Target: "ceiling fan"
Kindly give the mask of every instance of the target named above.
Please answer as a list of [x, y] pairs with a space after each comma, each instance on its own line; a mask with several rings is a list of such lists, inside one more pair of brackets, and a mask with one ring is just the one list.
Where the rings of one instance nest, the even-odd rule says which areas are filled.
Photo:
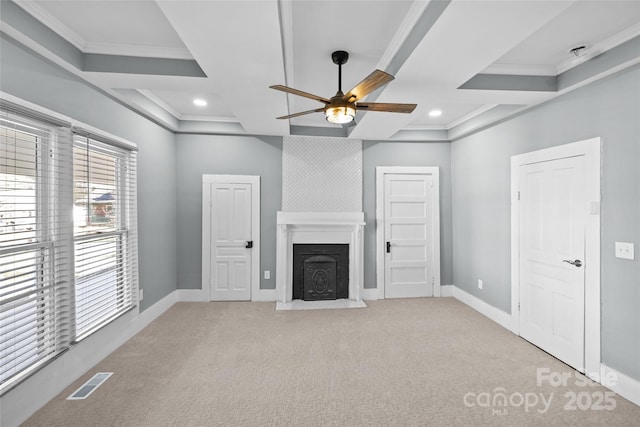
[[282, 85], [274, 85], [270, 88], [315, 100], [324, 103], [324, 107], [279, 117], [276, 119], [288, 119], [316, 112], [324, 112], [326, 120], [332, 123], [343, 124], [353, 121], [357, 110], [402, 113], [410, 113], [416, 108], [416, 104], [383, 103], [367, 102], [358, 102], [365, 96], [394, 79], [392, 75], [380, 70], [375, 70], [346, 94], [342, 92], [341, 80], [342, 74], [342, 65], [348, 61], [349, 56], [347, 51], [334, 51], [331, 56], [333, 61], [338, 67], [338, 92], [329, 99]]

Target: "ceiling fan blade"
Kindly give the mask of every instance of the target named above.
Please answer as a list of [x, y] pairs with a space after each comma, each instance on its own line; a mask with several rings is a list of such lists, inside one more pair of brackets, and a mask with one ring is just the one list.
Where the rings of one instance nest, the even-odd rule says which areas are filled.
[[352, 89], [344, 95], [342, 99], [351, 102], [355, 102], [361, 99], [378, 88], [388, 83], [394, 79], [394, 76], [380, 70], [376, 70], [359, 83]]
[[330, 102], [328, 99], [312, 94], [282, 85], [271, 85], [270, 88], [292, 94], [304, 97], [318, 101], [326, 104]]
[[316, 112], [320, 112], [324, 111], [324, 107], [316, 109], [292, 114], [285, 116], [277, 117], [277, 119], [288, 119], [293, 118], [304, 115], [309, 114]]
[[407, 113], [412, 113], [418, 104], [411, 104], [389, 103], [357, 103], [356, 106], [358, 110], [375, 111], [384, 112]]

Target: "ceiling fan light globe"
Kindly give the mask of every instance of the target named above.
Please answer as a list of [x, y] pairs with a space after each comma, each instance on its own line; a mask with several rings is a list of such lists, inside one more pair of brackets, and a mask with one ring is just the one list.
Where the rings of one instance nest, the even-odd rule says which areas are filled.
[[336, 106], [332, 107], [327, 107], [325, 110], [325, 117], [328, 122], [336, 124], [343, 124], [351, 122], [355, 117], [356, 112], [354, 107], [349, 106]]

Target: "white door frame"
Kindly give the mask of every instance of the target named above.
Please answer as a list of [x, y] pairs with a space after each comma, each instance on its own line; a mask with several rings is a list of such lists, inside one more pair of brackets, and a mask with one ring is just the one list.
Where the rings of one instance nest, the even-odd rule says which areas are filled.
[[384, 206], [384, 174], [417, 174], [432, 175], [433, 179], [432, 208], [432, 216], [433, 238], [432, 245], [434, 277], [433, 292], [433, 297], [441, 297], [440, 252], [440, 221], [439, 208], [440, 204], [439, 191], [439, 167], [414, 167], [392, 166], [378, 166], [376, 169], [376, 279], [378, 295], [378, 299], [385, 299], [385, 275], [384, 271], [385, 255], [385, 240], [384, 233], [385, 229]]
[[518, 199], [519, 177], [519, 168], [523, 165], [570, 157], [585, 156], [585, 197], [590, 206], [584, 206], [588, 213], [586, 221], [585, 240], [585, 307], [584, 366], [586, 375], [598, 381], [600, 377], [600, 340], [601, 336], [600, 301], [600, 228], [601, 174], [601, 137], [590, 139], [522, 154], [511, 157], [511, 313], [512, 331], [519, 336], [520, 267], [519, 258], [520, 230], [519, 218], [520, 214]]
[[253, 247], [251, 251], [251, 300], [253, 300], [259, 295], [260, 287], [260, 176], [246, 175], [208, 175], [206, 174], [202, 176], [202, 193], [203, 197], [202, 210], [202, 280], [202, 291], [208, 295], [208, 301], [211, 301], [211, 267], [206, 273], [204, 267], [211, 262], [211, 256], [215, 248], [211, 247], [211, 239], [204, 238], [211, 235], [211, 221], [204, 221], [204, 218], [210, 218], [212, 205], [211, 194], [206, 188], [213, 183], [233, 183], [250, 184], [252, 189], [251, 198], [252, 216], [251, 220]]

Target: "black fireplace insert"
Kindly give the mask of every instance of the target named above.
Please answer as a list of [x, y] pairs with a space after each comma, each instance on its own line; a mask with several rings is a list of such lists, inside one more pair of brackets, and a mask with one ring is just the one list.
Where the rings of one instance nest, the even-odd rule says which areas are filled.
[[349, 244], [293, 244], [293, 299], [301, 299], [306, 301], [321, 300], [331, 300], [348, 298], [349, 278]]

